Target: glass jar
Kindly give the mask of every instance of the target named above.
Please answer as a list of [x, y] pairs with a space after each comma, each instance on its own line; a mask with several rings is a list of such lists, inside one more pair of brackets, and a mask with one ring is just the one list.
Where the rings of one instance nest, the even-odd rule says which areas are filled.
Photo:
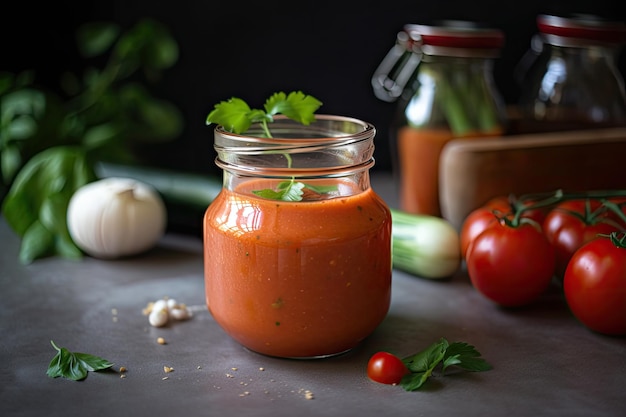
[[394, 170], [398, 179], [400, 208], [411, 213], [441, 216], [439, 197], [439, 157], [446, 143], [455, 138], [472, 137], [501, 136], [504, 132], [507, 118], [503, 101], [495, 85], [493, 74], [493, 64], [504, 42], [504, 34], [499, 30], [480, 26], [471, 22], [447, 21], [441, 25], [433, 26], [409, 24], [398, 35], [396, 43], [374, 74], [372, 82], [376, 96], [386, 101], [397, 101], [397, 113], [390, 132]]
[[[378, 326], [389, 310], [391, 289], [391, 217], [389, 208], [370, 186], [369, 170], [374, 164], [373, 156], [375, 129], [370, 123], [342, 116], [316, 115], [316, 121], [306, 126], [279, 115], [269, 126], [273, 138], [264, 137], [262, 128], [254, 125], [244, 134], [232, 134], [219, 125], [214, 132], [217, 165], [223, 170], [223, 189], [206, 211], [204, 219], [204, 251], [206, 302], [215, 321], [236, 341], [253, 351], [271, 356], [294, 358], [316, 358], [336, 355], [354, 348]], [[278, 199], [279, 193], [300, 188], [303, 194], [287, 192], [292, 198]]]
[[614, 22], [588, 15], [576, 15], [569, 17], [538, 15], [537, 20], [538, 34], [533, 37], [529, 51], [521, 60], [517, 69], [521, 90], [519, 102], [522, 129], [526, 131], [548, 131], [621, 126], [626, 125], [626, 96], [623, 78], [616, 65], [621, 48], [626, 41], [626, 25], [622, 22]]

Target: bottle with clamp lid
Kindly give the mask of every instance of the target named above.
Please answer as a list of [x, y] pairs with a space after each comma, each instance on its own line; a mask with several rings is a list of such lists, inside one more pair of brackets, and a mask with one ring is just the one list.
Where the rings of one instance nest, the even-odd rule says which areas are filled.
[[626, 42], [626, 25], [622, 22], [612, 21], [591, 15], [574, 15], [570, 17], [539, 15], [537, 19], [538, 32], [531, 41], [531, 48], [518, 64], [517, 77], [521, 87], [519, 105], [522, 128], [528, 131], [550, 131], [620, 126], [626, 125], [626, 97], [623, 77], [616, 65], [622, 47]]
[[464, 21], [445, 21], [438, 25], [407, 24], [398, 35], [396, 43], [383, 60], [371, 78], [375, 95], [380, 99], [389, 102], [397, 102], [397, 112], [390, 134], [395, 170], [399, 183], [400, 208], [408, 212], [440, 216], [439, 191], [439, 157], [446, 143], [455, 138], [470, 137], [499, 136], [504, 133], [507, 119], [504, 104], [493, 78], [493, 63], [504, 43], [504, 34], [499, 30]]

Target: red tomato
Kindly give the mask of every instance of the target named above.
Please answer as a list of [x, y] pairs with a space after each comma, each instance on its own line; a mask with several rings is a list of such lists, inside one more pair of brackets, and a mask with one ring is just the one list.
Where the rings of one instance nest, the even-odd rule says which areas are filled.
[[399, 384], [403, 377], [411, 372], [409, 370], [399, 357], [387, 352], [382, 351], [374, 354], [369, 360], [367, 368], [368, 377], [374, 381], [385, 384]]
[[487, 298], [502, 306], [511, 307], [526, 305], [534, 301], [547, 290], [553, 277], [555, 261], [554, 250], [541, 231], [541, 227], [534, 222], [523, 220], [516, 228], [498, 221], [475, 238], [468, 250], [466, 260], [468, 273], [473, 286]]
[[[563, 284], [566, 301], [572, 313], [583, 325], [596, 332], [611, 335], [626, 335], [626, 248], [618, 246], [609, 238], [601, 237], [584, 245], [573, 255], [565, 272]], [[622, 239], [626, 237], [621, 233]]]
[[467, 251], [470, 245], [475, 238], [487, 228], [494, 223], [497, 223], [498, 219], [497, 215], [489, 208], [485, 207], [481, 207], [474, 210], [465, 218], [460, 231], [460, 239], [461, 253], [464, 258], [466, 257]]
[[[541, 225], [546, 217], [550, 210], [548, 207], [539, 207], [537, 208], [526, 209], [522, 214], [522, 217], [534, 220]], [[532, 204], [530, 201], [525, 203], [525, 206], [528, 206]]]
[[[512, 218], [514, 214], [514, 208], [511, 202], [511, 198], [500, 196], [491, 199], [484, 205], [474, 210], [465, 218], [460, 231], [460, 236], [461, 254], [465, 259], [468, 247], [475, 238], [477, 236], [488, 227], [497, 222], [498, 219], [504, 217]], [[547, 208], [526, 209], [521, 215], [521, 217], [531, 219], [541, 224], [548, 210]], [[533, 202], [527, 202], [524, 206], [527, 206]]]
[[599, 200], [571, 200], [560, 203], [551, 210], [546, 217], [543, 224], [544, 234], [555, 249], [556, 261], [555, 274], [562, 278], [569, 261], [576, 250], [584, 244], [595, 238], [600, 234], [609, 234], [613, 231], [619, 230], [619, 225], [609, 217], [609, 213], [603, 210], [597, 211], [603, 206]]
[[482, 207], [497, 211], [498, 213], [506, 214], [512, 211], [512, 206], [508, 197], [502, 196], [497, 196], [487, 201]]

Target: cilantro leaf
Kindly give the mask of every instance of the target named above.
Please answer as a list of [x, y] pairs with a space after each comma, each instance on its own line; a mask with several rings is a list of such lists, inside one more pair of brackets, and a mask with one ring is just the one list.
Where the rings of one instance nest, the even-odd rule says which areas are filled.
[[[288, 94], [281, 92], [275, 93], [267, 99], [264, 105], [264, 110], [253, 109], [243, 100], [235, 97], [217, 104], [207, 117], [206, 124], [216, 123], [228, 131], [238, 134], [245, 133], [253, 123], [260, 123], [266, 137], [272, 137], [268, 124], [274, 121], [273, 115], [281, 114], [303, 125], [308, 125], [315, 121], [315, 112], [322, 104], [319, 100], [300, 91], [293, 91]], [[290, 181], [280, 183], [276, 190], [266, 189], [253, 191], [254, 194], [264, 198], [287, 201], [301, 201], [304, 193], [303, 189], [308, 188], [319, 194], [323, 194], [338, 188], [331, 186], [315, 188], [296, 181], [293, 177]], [[285, 154], [289, 168], [291, 166], [291, 155]]]
[[314, 97], [306, 95], [300, 91], [294, 91], [287, 95], [283, 92], [275, 93], [267, 100], [264, 106], [266, 113], [271, 115], [282, 114], [304, 125], [308, 125], [315, 120], [314, 115], [315, 111], [320, 107], [322, 103]]
[[447, 339], [441, 338], [439, 341], [432, 344], [427, 348], [421, 351], [416, 354], [403, 359], [403, 361], [411, 373], [403, 377], [400, 384], [406, 391], [414, 391], [421, 387], [431, 375], [436, 366], [443, 360], [448, 344]]
[[455, 365], [468, 371], [484, 371], [492, 369], [492, 366], [479, 356], [482, 356], [475, 348], [475, 347], [463, 342], [456, 342], [451, 344], [450, 344], [445, 353], [442, 366], [442, 372], [444, 372], [447, 367]]
[[296, 182], [292, 179], [291, 181], [286, 181], [279, 183], [276, 190], [269, 189], [257, 190], [252, 191], [254, 194], [261, 197], [275, 200], [292, 201], [301, 201], [305, 184], [300, 182]]
[[111, 368], [113, 364], [106, 360], [97, 356], [78, 352], [71, 352], [65, 348], [59, 348], [52, 340], [51, 343], [57, 353], [50, 363], [47, 371], [47, 375], [52, 378], [62, 377], [76, 381], [82, 380], [86, 378], [89, 372], [93, 372]]
[[422, 372], [413, 372], [409, 374], [404, 376], [399, 384], [407, 391], [414, 391], [420, 388], [427, 380], [432, 374], [432, 369]]
[[441, 374], [443, 375], [447, 367], [455, 365], [467, 371], [473, 371], [478, 372], [492, 369], [492, 366], [483, 359], [475, 347], [463, 342], [455, 342], [451, 344], [444, 337], [418, 353], [407, 357], [402, 360], [410, 371], [410, 374], [405, 375], [399, 384], [407, 391], [414, 391], [420, 388], [432, 375], [437, 366], [441, 364]]
[[281, 114], [302, 124], [307, 125], [315, 121], [314, 113], [322, 104], [319, 100], [300, 91], [295, 91], [288, 94], [281, 92], [275, 93], [264, 103], [264, 110], [251, 108], [244, 100], [234, 97], [216, 104], [207, 117], [206, 124], [216, 123], [222, 126], [228, 131], [239, 134], [244, 133], [248, 130], [252, 123], [261, 123], [267, 137], [272, 137], [267, 124], [273, 121], [273, 115]]
[[403, 359], [403, 361], [410, 371], [415, 372], [421, 372], [433, 369], [444, 357], [448, 344], [447, 340], [442, 337], [439, 341], [434, 343], [422, 351], [416, 354]]
[[226, 101], [224, 101], [214, 106], [214, 108], [207, 117], [206, 124], [217, 123], [223, 126], [226, 130], [237, 133], [245, 132], [253, 122], [251, 116], [253, 116], [252, 111], [248, 105], [244, 100], [234, 97]]

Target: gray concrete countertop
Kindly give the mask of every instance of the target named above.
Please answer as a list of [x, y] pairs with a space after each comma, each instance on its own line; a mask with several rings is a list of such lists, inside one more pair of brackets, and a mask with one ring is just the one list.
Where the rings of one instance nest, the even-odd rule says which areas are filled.
[[[571, 316], [564, 301], [556, 288], [531, 307], [513, 310], [500, 309], [477, 293], [463, 270], [447, 281], [430, 281], [394, 271], [392, 303], [387, 319], [357, 348], [341, 356], [320, 360], [290, 360], [267, 357], [246, 350], [228, 337], [211, 318], [204, 303], [202, 241], [192, 236], [168, 235], [151, 252], [129, 259], [108, 261], [86, 258], [78, 262], [49, 257], [25, 266], [18, 264], [19, 239], [0, 217], [0, 348], [4, 362], [0, 370], [0, 416], [9, 416], [201, 416], [218, 415], [251, 416], [471, 416], [626, 416], [626, 338], [603, 337], [584, 328]], [[495, 368], [484, 373], [457, 373], [433, 377], [420, 391], [408, 392], [397, 386], [381, 385], [366, 378], [367, 359], [378, 350], [389, 350], [402, 356], [415, 353], [441, 338], [473, 344]], [[45, 370], [56, 352], [50, 344], [51, 340], [69, 350], [94, 354], [127, 368], [124, 379], [116, 372], [92, 373], [82, 382], [48, 378]], [[149, 303], [165, 296], [172, 297], [194, 308], [194, 318], [162, 328], [151, 327], [141, 310]], [[390, 182], [374, 184], [385, 198]], [[174, 371], [166, 374], [163, 366], [173, 367]], [[157, 343], [157, 337], [164, 337], [166, 344]]]

